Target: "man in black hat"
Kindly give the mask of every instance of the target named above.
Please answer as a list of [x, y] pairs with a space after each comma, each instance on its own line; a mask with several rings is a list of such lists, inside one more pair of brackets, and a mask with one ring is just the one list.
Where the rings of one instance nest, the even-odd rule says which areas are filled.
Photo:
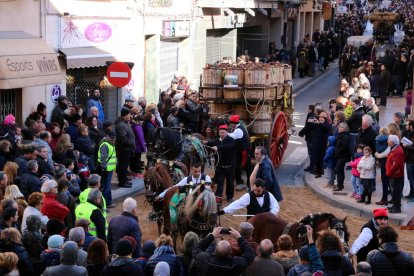
[[133, 99], [128, 97], [128, 98], [125, 99], [125, 103], [124, 103], [123, 107], [130, 109], [132, 109], [134, 106], [134, 101]]
[[110, 263], [103, 268], [102, 274], [103, 276], [126, 275], [144, 275], [143, 271], [140, 265], [134, 262], [131, 256], [133, 249], [133, 245], [129, 240], [125, 239], [121, 239], [117, 244], [116, 251], [116, 255], [112, 259]]
[[130, 162], [132, 155], [135, 151], [135, 136], [131, 126], [129, 122], [131, 118], [131, 110], [127, 108], [123, 107], [121, 110], [121, 116], [117, 119], [115, 123], [116, 127], [115, 129], [116, 133], [116, 141], [115, 145], [118, 158], [117, 163], [117, 171], [119, 183], [119, 187], [130, 188], [132, 187], [132, 183], [127, 181], [127, 172]]
[[63, 115], [65, 110], [68, 108], [69, 98], [63, 95], [60, 95], [57, 100], [56, 106], [52, 112], [51, 118], [51, 122], [54, 122], [59, 123], [61, 128], [62, 128], [64, 124], [64, 120]]

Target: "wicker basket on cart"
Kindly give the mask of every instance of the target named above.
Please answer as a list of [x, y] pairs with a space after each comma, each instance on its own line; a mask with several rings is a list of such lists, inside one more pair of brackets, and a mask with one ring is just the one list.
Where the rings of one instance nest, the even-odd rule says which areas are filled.
[[202, 91], [202, 97], [205, 99], [221, 99], [223, 96], [222, 89], [218, 88], [204, 88]]
[[269, 86], [271, 83], [271, 71], [270, 67], [262, 67], [256, 69], [250, 68], [245, 70], [245, 78], [244, 82], [246, 87], [262, 87]]
[[223, 69], [223, 76], [230, 75], [237, 75], [238, 77], [238, 86], [241, 87], [244, 85], [245, 75], [244, 69], [228, 68], [230, 69]]
[[223, 89], [223, 98], [226, 99], [241, 99], [243, 98], [243, 94], [242, 89]]
[[278, 100], [279, 100], [283, 99], [284, 95], [284, 85], [279, 85], [275, 87], [276, 91], [276, 97], [274, 97]]
[[271, 100], [275, 98], [276, 96], [276, 88], [274, 87], [271, 87], [267, 88], [263, 88], [259, 89], [247, 88], [245, 90], [245, 98], [251, 100]]
[[236, 114], [240, 116], [240, 119], [246, 122], [249, 120], [249, 114], [248, 110], [247, 110], [245, 105], [234, 105], [232, 109], [234, 114]]
[[284, 80], [285, 82], [290, 81], [292, 81], [292, 67], [288, 65], [285, 65], [283, 68], [284, 76]]
[[210, 110], [210, 114], [211, 118], [216, 118], [225, 114], [230, 114], [232, 111], [232, 107], [230, 104], [212, 103], [209, 106]]
[[213, 86], [211, 87], [222, 86], [223, 84], [223, 71], [222, 69], [210, 68], [204, 68], [203, 71], [203, 77], [202, 82], [203, 80], [203, 86]]
[[284, 93], [286, 93], [287, 97], [291, 97], [292, 91], [292, 86], [288, 84], [286, 84], [282, 87], [284, 87]]
[[272, 120], [266, 119], [268, 120], [256, 120], [253, 124], [251, 129], [253, 133], [258, 134], [269, 134], [271, 130], [271, 128]]

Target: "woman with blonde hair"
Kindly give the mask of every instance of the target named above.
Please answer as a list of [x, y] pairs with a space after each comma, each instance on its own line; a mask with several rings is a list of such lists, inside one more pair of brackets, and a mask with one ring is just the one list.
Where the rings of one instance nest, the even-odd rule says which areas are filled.
[[154, 270], [157, 263], [165, 261], [170, 267], [170, 276], [176, 276], [184, 274], [184, 270], [183, 263], [181, 257], [175, 255], [173, 247], [173, 242], [172, 238], [168, 235], [162, 234], [155, 242], [157, 247], [154, 252], [154, 254], [150, 257], [145, 266], [145, 271], [146, 275], [153, 275]]
[[19, 215], [17, 224], [20, 231], [21, 224], [22, 226], [23, 215], [25, 210], [28, 206], [27, 202], [25, 200], [23, 195], [20, 191], [18, 187], [19, 186], [12, 184], [14, 185], [7, 186], [5, 192], [4, 199], [10, 199], [15, 200], [18, 206], [18, 215]]
[[34, 270], [33, 265], [25, 248], [23, 247], [21, 239], [21, 233], [15, 228], [11, 227], [6, 229], [1, 232], [0, 245], [0, 252], [12, 252], [16, 254], [18, 258], [17, 267], [20, 275], [34, 275]]
[[3, 252], [5, 253], [0, 253], [0, 275], [11, 276], [18, 276], [19, 274], [17, 270], [17, 264], [19, 260], [18, 256], [14, 253], [10, 252]]
[[397, 135], [401, 140], [401, 131], [399, 126], [395, 123], [391, 123], [389, 124], [388, 125], [388, 129], [389, 135]]
[[273, 259], [280, 263], [283, 266], [286, 276], [291, 268], [296, 265], [300, 263], [300, 258], [298, 254], [298, 253], [293, 250], [293, 243], [291, 237], [288, 235], [284, 234], [279, 237], [277, 241], [277, 246], [278, 250], [277, 252], [272, 254], [272, 259]]
[[18, 175], [17, 177], [19, 167], [17, 163], [13, 162], [7, 162], [5, 165], [3, 170], [6, 175], [7, 175], [8, 179], [7, 186], [14, 184], [19, 184], [19, 180]]
[[61, 135], [57, 144], [55, 155], [55, 161], [58, 163], [63, 163], [64, 158], [65, 159], [70, 158], [74, 160], [76, 159], [76, 157], [73, 151], [73, 145], [71, 142], [71, 137], [67, 134], [65, 133]]

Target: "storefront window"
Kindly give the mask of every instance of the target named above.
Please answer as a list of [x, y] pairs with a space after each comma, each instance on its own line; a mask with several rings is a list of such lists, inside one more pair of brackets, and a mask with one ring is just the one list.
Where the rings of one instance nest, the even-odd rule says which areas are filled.
[[0, 120], [3, 121], [5, 116], [9, 114], [13, 114], [16, 116], [17, 111], [16, 98], [16, 89], [12, 89], [2, 90], [0, 88]]

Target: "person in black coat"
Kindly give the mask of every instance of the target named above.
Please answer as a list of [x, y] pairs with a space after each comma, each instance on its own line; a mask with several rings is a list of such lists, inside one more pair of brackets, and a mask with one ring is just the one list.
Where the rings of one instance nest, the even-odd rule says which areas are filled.
[[227, 131], [228, 127], [227, 125], [221, 125], [218, 129], [220, 138], [210, 142], [207, 142], [207, 145], [210, 146], [213, 151], [218, 152], [219, 159], [216, 166], [215, 175], [215, 180], [217, 183], [216, 196], [222, 197], [224, 186], [224, 180], [226, 180], [226, 196], [228, 201], [232, 202], [234, 194], [234, 174], [235, 152], [235, 143], [234, 139], [229, 136]]
[[38, 164], [38, 169], [37, 173], [38, 177], [40, 177], [45, 174], [52, 175], [53, 175], [53, 171], [50, 168], [47, 162], [47, 148], [44, 146], [38, 146], [36, 149], [38, 156], [37, 154], [36, 160]]
[[304, 169], [304, 171], [311, 172], [313, 172], [315, 168], [314, 169], [314, 164], [312, 156], [312, 143], [314, 132], [314, 125], [310, 123], [317, 119], [315, 112], [315, 105], [309, 105], [308, 109], [308, 113], [306, 119], [304, 127], [299, 133], [298, 135], [301, 137], [305, 137], [309, 159], [310, 163], [308, 167]]
[[348, 128], [347, 123], [343, 122], [338, 125], [338, 130], [337, 139], [336, 143], [334, 156], [336, 160], [336, 166], [335, 168], [337, 176], [337, 185], [334, 189], [334, 191], [339, 191], [343, 190], [344, 186], [345, 173], [344, 169], [346, 163], [350, 161], [351, 157], [351, 153], [349, 148], [350, 138], [348, 132]]
[[0, 252], [13, 252], [18, 256], [19, 260], [17, 264], [17, 268], [20, 275], [34, 275], [34, 268], [27, 251], [23, 246], [21, 240], [21, 235], [19, 231], [14, 227], [10, 227], [2, 231], [2, 238], [0, 241]]
[[27, 162], [27, 172], [25, 173], [21, 176], [19, 188], [21, 192], [24, 196], [26, 201], [27, 201], [30, 194], [34, 192], [41, 192], [41, 188], [42, 184], [37, 174], [38, 172], [38, 164], [36, 160], [31, 160]]
[[230, 233], [233, 238], [236, 239], [242, 254], [241, 256], [231, 256], [231, 247], [229, 242], [225, 240], [219, 241], [215, 247], [215, 252], [209, 252], [208, 248], [209, 248], [216, 238], [220, 238], [220, 233], [223, 228], [221, 227], [216, 227], [207, 237], [201, 240], [193, 251], [194, 261], [194, 271], [196, 271], [195, 275], [200, 276], [214, 275], [215, 276], [238, 276], [248, 268], [253, 262], [255, 258], [255, 254], [249, 243], [243, 238], [241, 236], [239, 232], [233, 228], [230, 228]]
[[77, 150], [78, 150], [83, 153], [89, 158], [88, 163], [89, 168], [92, 174], [96, 169], [95, 166], [95, 143], [91, 139], [89, 136], [89, 130], [87, 126], [85, 125], [81, 125], [78, 129], [78, 137], [76, 141], [75, 148]]
[[126, 239], [121, 239], [117, 244], [115, 254], [112, 258], [111, 262], [105, 266], [102, 272], [102, 276], [141, 276], [145, 275], [142, 268], [139, 264], [135, 263], [134, 260], [129, 256], [132, 254], [133, 248], [132, 242]]
[[372, 127], [373, 121], [372, 117], [368, 115], [364, 115], [362, 118], [362, 126], [357, 137], [356, 144], [362, 144], [368, 146], [372, 149], [372, 152], [376, 152], [375, 140], [378, 135], [377, 131]]
[[320, 178], [323, 173], [323, 159], [325, 155], [327, 144], [329, 133], [330, 135], [331, 128], [330, 124], [327, 122], [328, 116], [326, 112], [321, 112], [318, 117], [318, 120], [316, 120], [312, 123], [314, 126], [315, 130], [312, 143], [313, 148], [312, 155], [314, 159], [315, 165], [315, 178]]
[[346, 121], [347, 125], [348, 123], [350, 138], [349, 149], [351, 153], [352, 158], [355, 151], [356, 142], [357, 136], [361, 127], [362, 123], [362, 117], [364, 114], [364, 109], [359, 99], [355, 98], [356, 99], [352, 99], [352, 106], [353, 110], [352, 114]]
[[371, 265], [372, 271], [372, 275], [384, 276], [395, 275], [414, 275], [414, 263], [413, 258], [410, 254], [400, 250], [397, 243], [398, 233], [390, 226], [381, 226], [378, 231], [378, 236], [380, 244], [380, 247], [369, 252], [367, 258], [367, 262]]

